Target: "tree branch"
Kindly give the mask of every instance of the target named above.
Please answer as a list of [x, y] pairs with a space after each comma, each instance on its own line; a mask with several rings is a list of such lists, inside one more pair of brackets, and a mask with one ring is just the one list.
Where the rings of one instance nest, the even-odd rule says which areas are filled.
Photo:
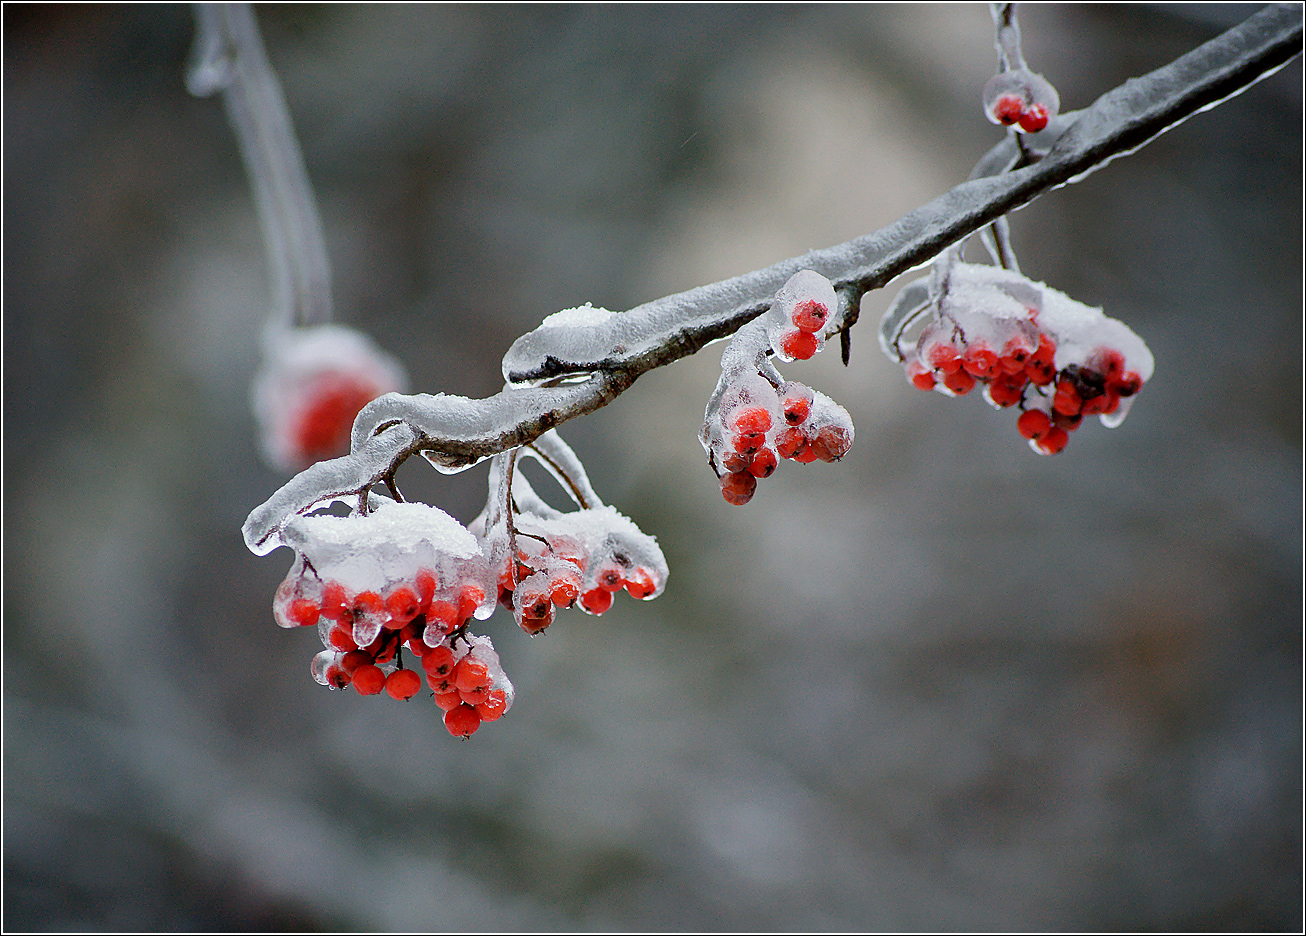
[[[243, 529], [248, 546], [259, 555], [275, 547], [277, 531], [289, 517], [346, 491], [371, 486], [418, 451], [444, 471], [457, 470], [531, 440], [562, 422], [605, 406], [646, 371], [677, 361], [730, 334], [765, 311], [777, 289], [797, 271], [810, 268], [829, 278], [847, 301], [827, 328], [827, 337], [844, 331], [855, 321], [861, 295], [928, 261], [954, 243], [1060, 185], [1071, 183], [1137, 148], [1196, 113], [1217, 105], [1282, 67], [1302, 50], [1302, 15], [1299, 4], [1270, 6], [1236, 27], [1164, 67], [1113, 89], [1072, 120], [1061, 121], [1038, 136], [1060, 133], [1050, 151], [1033, 165], [964, 183], [875, 233], [831, 248], [811, 252], [744, 275], [655, 300], [593, 324], [536, 329], [516, 340], [502, 364], [509, 387], [484, 401], [448, 396], [387, 394], [362, 409], [354, 425], [352, 454], [303, 471], [251, 514]], [[980, 165], [1012, 165], [1019, 154], [1008, 138], [987, 155]]]

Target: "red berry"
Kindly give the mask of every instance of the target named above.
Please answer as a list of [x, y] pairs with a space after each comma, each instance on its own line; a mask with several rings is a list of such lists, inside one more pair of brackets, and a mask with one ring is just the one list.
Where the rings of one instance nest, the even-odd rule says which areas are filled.
[[729, 452], [722, 460], [722, 466], [725, 470], [730, 472], [743, 471], [747, 470], [752, 461], [752, 455], [738, 452]]
[[571, 578], [563, 577], [553, 579], [550, 584], [550, 599], [555, 606], [562, 608], [571, 607], [580, 596], [580, 587], [578, 581]]
[[435, 703], [443, 710], [447, 712], [463, 704], [459, 693], [455, 690], [443, 692], [430, 683], [429, 677], [428, 682], [432, 687]]
[[852, 437], [848, 429], [840, 426], [827, 426], [822, 428], [814, 439], [809, 443], [812, 451], [816, 457], [825, 462], [833, 462], [843, 457], [851, 447]]
[[596, 615], [601, 615], [609, 609], [613, 602], [613, 592], [600, 588], [596, 588], [580, 596], [580, 605], [587, 612]]
[[1051, 419], [1048, 415], [1040, 410], [1029, 410], [1021, 414], [1017, 421], [1017, 431], [1024, 437], [1028, 439], [1038, 439], [1046, 435], [1052, 427]]
[[482, 721], [495, 721], [503, 715], [507, 708], [506, 693], [502, 690], [496, 689], [488, 692], [485, 700], [474, 706]]
[[462, 622], [454, 605], [447, 601], [437, 599], [430, 602], [426, 616], [428, 624], [436, 624], [446, 633], [452, 633]]
[[320, 610], [321, 615], [333, 620], [338, 620], [347, 613], [348, 600], [346, 591], [339, 583], [331, 582], [324, 586]]
[[963, 370], [959, 369], [951, 373], [945, 373], [943, 384], [955, 395], [959, 396], [967, 394], [975, 385], [975, 378]]
[[452, 650], [447, 646], [431, 647], [422, 657], [422, 668], [429, 676], [447, 676], [451, 674], [456, 662]]
[[1049, 122], [1049, 114], [1047, 109], [1043, 104], [1034, 103], [1019, 118], [1019, 126], [1023, 131], [1033, 133], [1043, 130]]
[[626, 579], [626, 589], [631, 596], [637, 599], [645, 599], [651, 596], [656, 590], [656, 583], [647, 569], [639, 568], [631, 578]]
[[804, 442], [803, 446], [794, 454], [793, 459], [797, 462], [803, 464], [808, 464], [816, 460], [818, 456], [809, 443]]
[[782, 403], [784, 418], [787, 424], [791, 426], [797, 426], [806, 421], [809, 415], [811, 400], [806, 396], [796, 391], [785, 395]]
[[521, 629], [531, 636], [536, 636], [545, 631], [553, 622], [555, 618], [555, 613], [550, 603], [544, 616], [536, 617], [522, 615], [518, 622]]
[[344, 651], [350, 651], [358, 649], [356, 643], [353, 638], [351, 629], [338, 625], [333, 627], [328, 636], [328, 644], [333, 649]]
[[469, 655], [464, 657], [456, 664], [453, 672], [454, 684], [459, 691], [470, 691], [487, 686], [489, 680], [487, 664]]
[[311, 400], [292, 431], [297, 453], [302, 463], [308, 464], [348, 452], [352, 425], [359, 411], [378, 395], [378, 388], [368, 383], [361, 383], [350, 376], [336, 373], [329, 373], [318, 380], [311, 389]]
[[424, 569], [417, 571], [414, 581], [421, 610], [418, 613], [425, 613], [425, 609], [434, 596], [438, 586], [437, 581], [432, 571]]
[[762, 479], [769, 477], [775, 470], [778, 464], [778, 458], [775, 450], [765, 447], [756, 453], [748, 467], [748, 472], [757, 478]]
[[464, 703], [445, 712], [444, 723], [451, 736], [468, 738], [477, 731], [482, 721], [481, 717], [473, 707]]
[[1004, 95], [997, 100], [994, 106], [994, 115], [999, 123], [1006, 126], [1016, 124], [1021, 118], [1025, 110], [1023, 101], [1020, 97], [1012, 95]]
[[757, 406], [740, 407], [732, 417], [733, 428], [737, 433], [754, 432], [764, 434], [771, 428], [772, 420], [770, 414], [765, 407]]
[[1119, 397], [1126, 398], [1136, 394], [1141, 388], [1143, 382], [1137, 373], [1131, 371], [1124, 374], [1116, 385], [1116, 391]]
[[1051, 455], [1062, 451], [1069, 442], [1069, 434], [1065, 429], [1054, 425], [1043, 437], [1034, 441], [1034, 445], [1040, 453]]
[[746, 472], [732, 472], [722, 476], [720, 480], [722, 494], [727, 502], [737, 506], [741, 506], [749, 502], [755, 493], [757, 482], [756, 478], [751, 474]]
[[992, 375], [997, 365], [998, 359], [996, 354], [984, 347], [969, 347], [963, 359], [963, 368], [970, 375], [977, 378], [986, 378]]
[[1081, 411], [1083, 402], [1073, 382], [1068, 379], [1061, 379], [1057, 384], [1053, 402], [1053, 411], [1069, 416], [1078, 415]]
[[383, 690], [386, 680], [384, 672], [378, 667], [372, 664], [366, 664], [358, 667], [353, 674], [353, 686], [361, 695], [377, 695]]
[[776, 438], [776, 450], [779, 455], [786, 458], [793, 458], [802, 448], [806, 443], [806, 437], [802, 430], [797, 428], [789, 428], [781, 431]]
[[459, 593], [457, 613], [461, 623], [473, 617], [476, 610], [485, 599], [485, 593], [479, 586], [472, 584], [466, 584], [461, 589]]
[[941, 371], [945, 374], [955, 373], [962, 368], [962, 361], [955, 348], [949, 344], [937, 344], [930, 349], [927, 355], [928, 362], [933, 368]]
[[1055, 379], [1056, 369], [1054, 364], [1055, 346], [1046, 334], [1040, 334], [1038, 347], [1030, 357], [1026, 370], [1031, 382], [1038, 386], [1045, 386], [1051, 383]]
[[386, 608], [394, 622], [401, 626], [408, 623], [421, 612], [421, 606], [418, 595], [411, 589], [404, 586], [399, 586], [392, 591], [386, 600]]
[[817, 352], [819, 345], [816, 335], [808, 332], [796, 331], [785, 335], [781, 342], [781, 351], [786, 357], [798, 360], [808, 360]]
[[620, 591], [624, 584], [624, 577], [622, 569], [615, 565], [607, 565], [598, 572], [596, 580], [599, 587], [612, 592]]
[[300, 597], [292, 600], [287, 611], [289, 619], [299, 626], [310, 626], [317, 623], [320, 612], [319, 605], [315, 602]]
[[791, 318], [794, 325], [802, 332], [813, 333], [818, 331], [824, 326], [829, 315], [829, 310], [825, 304], [809, 299], [800, 302], [795, 306]]
[[351, 674], [339, 664], [333, 664], [327, 667], [325, 674], [329, 686], [338, 689], [344, 689], [351, 683]]
[[997, 406], [1004, 407], [1013, 405], [1021, 400], [1024, 388], [1027, 382], [1023, 374], [1018, 376], [1006, 373], [1001, 373], [993, 378], [986, 390], [989, 399]]
[[388, 676], [385, 682], [385, 691], [396, 700], [405, 701], [411, 698], [421, 690], [421, 677], [412, 669], [397, 669]]
[[352, 603], [352, 610], [355, 615], [378, 613], [384, 609], [385, 605], [380, 595], [372, 591], [364, 591], [355, 596]]
[[908, 367], [907, 372], [911, 383], [916, 387], [924, 391], [931, 391], [935, 386], [935, 380], [933, 374], [918, 363], [914, 363]]

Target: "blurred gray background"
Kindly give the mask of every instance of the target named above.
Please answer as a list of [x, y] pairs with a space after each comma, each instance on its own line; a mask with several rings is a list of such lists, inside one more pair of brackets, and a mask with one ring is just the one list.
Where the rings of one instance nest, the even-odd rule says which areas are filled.
[[[1121, 429], [1086, 424], [1058, 458], [1033, 456], [1006, 411], [914, 390], [877, 348], [873, 327], [899, 284], [867, 297], [846, 371], [834, 349], [786, 373], [830, 394], [854, 415], [857, 442], [842, 464], [783, 465], [744, 509], [723, 502], [696, 439], [720, 347], [649, 375], [607, 409], [563, 428], [604, 497], [660, 539], [672, 569], [667, 593], [651, 604], [622, 599], [602, 619], [566, 612], [544, 638], [528, 640], [501, 611], [487, 626], [519, 691], [512, 713], [463, 744], [448, 737], [434, 704], [327, 692], [308, 676], [316, 637], [275, 627], [269, 604], [291, 556], [253, 557], [238, 533], [245, 515], [285, 480], [258, 462], [247, 396], [269, 294], [263, 249], [235, 142], [218, 101], [188, 98], [181, 80], [193, 26], [186, 6], [4, 7], [4, 924], [7, 929], [1296, 929], [1301, 926], [1302, 670], [1302, 61], [1077, 185], [1051, 193], [1012, 218], [1024, 272], [1128, 322], [1157, 354], [1156, 375]], [[546, 314], [587, 301], [619, 309], [873, 231], [961, 180], [1002, 131], [983, 120], [978, 96], [996, 61], [986, 6], [279, 6], [258, 11], [322, 204], [340, 317], [403, 358], [418, 390], [483, 396], [498, 390], [501, 353]], [[1020, 15], [1027, 56], [1072, 109], [1206, 40], [1256, 7], [1034, 6]], [[414, 463], [400, 474], [405, 491], [469, 520], [484, 499], [484, 467], [448, 479]]]

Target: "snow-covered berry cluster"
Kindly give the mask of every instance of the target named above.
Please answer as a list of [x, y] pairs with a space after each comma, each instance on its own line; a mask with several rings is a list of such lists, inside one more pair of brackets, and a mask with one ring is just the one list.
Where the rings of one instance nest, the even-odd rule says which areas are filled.
[[795, 274], [782, 286], [762, 320], [740, 329], [723, 354], [721, 378], [708, 404], [700, 439], [720, 482], [723, 497], [731, 504], [744, 505], [754, 496], [758, 480], [770, 477], [782, 457], [806, 464], [814, 460], [833, 461], [843, 457], [853, 444], [853, 426], [847, 411], [826, 396], [798, 382], [784, 379], [766, 358], [768, 352], [785, 361], [809, 358], [824, 346], [823, 331], [837, 306], [833, 285], [822, 275], [808, 269]]
[[1059, 95], [1049, 81], [1023, 67], [997, 73], [987, 82], [982, 95], [983, 107], [986, 115], [991, 122], [1029, 133], [1042, 131], [1058, 113], [1060, 104]]
[[[533, 446], [496, 458], [491, 473], [491, 490], [498, 480], [506, 492], [508, 471], [512, 472], [511, 491], [503, 495], [511, 509], [496, 497], [471, 527], [486, 531], [480, 545], [490, 560], [500, 604], [511, 610], [519, 627], [534, 637], [552, 625], [557, 610], [579, 605], [587, 614], [600, 615], [611, 608], [616, 594], [624, 589], [634, 598], [649, 600], [663, 591], [667, 577], [667, 564], [654, 538], [643, 533], [630, 519], [597, 501], [576, 458], [555, 433], [548, 433]], [[562, 513], [541, 500], [517, 468], [519, 453], [534, 457], [551, 470], [563, 472], [567, 481], [583, 492], [578, 510]]]
[[404, 391], [407, 381], [402, 365], [375, 345], [365, 334], [336, 325], [324, 325], [305, 328], [272, 328], [265, 339], [264, 363], [252, 386], [253, 408], [260, 427], [260, 443], [270, 464], [280, 470], [297, 471], [317, 461], [349, 452], [351, 427], [360, 409], [383, 393]]
[[[1143, 341], [1124, 324], [1051, 288], [995, 266], [952, 263], [944, 279], [947, 287], [937, 296], [927, 277], [905, 287], [886, 314], [884, 321], [901, 323], [886, 350], [901, 361], [911, 384], [923, 390], [937, 390], [949, 396], [961, 396], [982, 384], [985, 398], [996, 408], [1019, 407], [1017, 429], [1036, 452], [1049, 455], [1062, 451], [1084, 416], [1096, 415], [1110, 428], [1121, 424], [1136, 395], [1153, 373], [1153, 358]], [[929, 315], [915, 342], [904, 348], [901, 336], [911, 323]]]
[[[405, 701], [422, 691], [422, 675], [404, 664], [405, 648], [416, 660], [453, 734], [467, 736], [483, 720], [496, 720], [511, 705], [513, 690], [488, 639], [467, 632], [473, 617], [488, 617], [494, 605], [487, 597], [489, 566], [474, 536], [453, 518], [431, 505], [386, 502], [363, 514], [298, 516], [286, 526], [281, 539], [296, 550], [296, 561], [274, 597], [274, 617], [281, 627], [316, 627], [325, 649], [315, 656], [310, 671], [319, 683], [339, 690], [352, 686], [360, 695], [386, 694]], [[490, 674], [488, 681], [459, 678], [460, 668]], [[461, 703], [474, 711], [454, 712]]]

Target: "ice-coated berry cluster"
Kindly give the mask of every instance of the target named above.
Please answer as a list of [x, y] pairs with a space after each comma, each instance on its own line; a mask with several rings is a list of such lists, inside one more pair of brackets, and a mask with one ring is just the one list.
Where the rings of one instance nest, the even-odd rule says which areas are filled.
[[320, 460], [348, 453], [352, 423], [363, 406], [382, 394], [405, 389], [407, 380], [402, 366], [361, 333], [334, 324], [314, 327], [271, 331], [265, 342], [265, 361], [252, 387], [254, 411], [260, 426], [261, 445], [270, 464], [281, 470], [297, 471]]
[[[886, 314], [886, 321], [931, 316], [912, 346], [904, 347], [899, 339], [891, 343], [913, 386], [959, 397], [982, 384], [985, 397], [995, 408], [1019, 407], [1018, 430], [1036, 452], [1049, 455], [1062, 451], [1084, 416], [1097, 415], [1106, 427], [1119, 426], [1153, 369], [1153, 356], [1139, 337], [1121, 323], [1046, 286], [997, 267], [956, 263], [949, 268], [946, 293], [934, 298], [922, 279], [905, 288]], [[922, 303], [919, 309], [905, 310], [899, 306]]]
[[[386, 502], [365, 514], [304, 516], [293, 519], [282, 533], [283, 541], [296, 550], [296, 561], [274, 596], [274, 618], [282, 627], [316, 627], [325, 649], [315, 656], [310, 672], [319, 683], [340, 690], [351, 686], [361, 695], [386, 694], [405, 701], [422, 690], [422, 677], [404, 664], [404, 649], [415, 657], [446, 714], [445, 723], [453, 734], [468, 736], [482, 720], [494, 720], [510, 706], [513, 692], [488, 639], [467, 632], [474, 616], [488, 617], [494, 605], [487, 597], [489, 567], [474, 536], [452, 517], [429, 505]], [[464, 658], [482, 662], [494, 679], [481, 686], [457, 683], [456, 690], [466, 695], [449, 705], [450, 685], [441, 681], [446, 657], [450, 672]], [[463, 702], [479, 714], [473, 725], [470, 713], [447, 714]]]
[[828, 397], [796, 381], [785, 380], [766, 358], [768, 353], [786, 361], [809, 358], [823, 347], [823, 332], [836, 307], [836, 294], [830, 281], [812, 270], [801, 270], [779, 289], [766, 315], [740, 330], [722, 355], [722, 374], [707, 407], [700, 438], [727, 503], [745, 505], [754, 495], [758, 480], [771, 476], [782, 457], [806, 464], [818, 459], [829, 462], [843, 457], [852, 446], [853, 428], [848, 412]]
[[1042, 131], [1059, 110], [1059, 97], [1054, 87], [1040, 75], [1034, 74], [1025, 68], [1016, 68], [995, 74], [984, 87], [982, 98], [985, 114], [991, 122], [1030, 133]]
[[[557, 511], [537, 496], [528, 481], [518, 470], [514, 472], [511, 495], [511, 528], [505, 520], [508, 513], [491, 504], [471, 528], [487, 530], [481, 544], [496, 579], [498, 602], [511, 610], [519, 627], [532, 636], [542, 633], [553, 623], [557, 610], [579, 605], [585, 612], [599, 616], [611, 608], [616, 594], [624, 589], [634, 598], [649, 600], [662, 593], [667, 579], [667, 565], [657, 542], [614, 508], [600, 504], [589, 490], [586, 505], [569, 512]], [[543, 441], [558, 458], [545, 462], [555, 468], [574, 457], [554, 434]], [[501, 456], [492, 470], [492, 478], [507, 467]], [[579, 468], [576, 460], [568, 476], [575, 480]], [[537, 450], [521, 450], [544, 461]]]

